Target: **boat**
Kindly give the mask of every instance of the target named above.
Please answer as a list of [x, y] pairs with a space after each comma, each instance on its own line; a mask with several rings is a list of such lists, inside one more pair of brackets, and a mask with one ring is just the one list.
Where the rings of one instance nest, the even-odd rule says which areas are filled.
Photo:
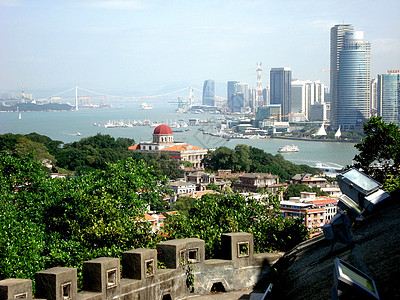
[[79, 132], [78, 131], [76, 135], [78, 136], [81, 136], [81, 133]]
[[18, 119], [21, 120], [22, 119], [22, 115], [20, 111], [19, 114]]
[[147, 102], [142, 102], [140, 106], [140, 109], [146, 110], [150, 110], [154, 108], [154, 106], [150, 104], [145, 103]]
[[284, 145], [286, 146], [281, 146], [278, 151], [278, 152], [283, 153], [294, 152], [298, 152], [299, 150], [299, 148], [295, 145]]

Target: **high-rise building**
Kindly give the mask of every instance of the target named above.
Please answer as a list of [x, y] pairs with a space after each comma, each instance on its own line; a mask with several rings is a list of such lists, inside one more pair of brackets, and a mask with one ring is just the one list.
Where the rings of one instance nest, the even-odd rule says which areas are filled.
[[215, 106], [215, 85], [214, 80], [209, 79], [204, 81], [203, 90], [202, 101], [202, 105]]
[[249, 85], [246, 83], [236, 83], [234, 86], [234, 93], [232, 101], [232, 112], [247, 112], [249, 109]]
[[371, 112], [371, 116], [377, 116], [377, 88], [378, 80], [379, 79], [375, 78], [371, 80], [371, 89], [370, 98]]
[[311, 107], [316, 104], [320, 104], [324, 103], [324, 84], [319, 81], [314, 82], [309, 80], [305, 81], [297, 80], [293, 80], [291, 83], [291, 106], [290, 104], [292, 114], [303, 114], [305, 118], [310, 119], [310, 115]]
[[301, 113], [305, 115], [306, 115], [306, 83], [305, 81], [297, 80], [293, 80], [291, 83], [291, 113]]
[[264, 106], [269, 105], [270, 103], [270, 88], [271, 87], [267, 86], [263, 88], [263, 92]]
[[377, 93], [377, 104], [378, 116], [381, 116], [383, 121], [387, 123], [391, 122], [399, 126], [400, 122], [400, 70], [391, 70], [384, 74], [378, 74]]
[[361, 31], [346, 31], [344, 38], [344, 43], [342, 48], [339, 52], [339, 60], [337, 82], [337, 104], [336, 108], [337, 120], [337, 124], [341, 129], [346, 130], [357, 128], [362, 128], [363, 123], [365, 123], [370, 116], [370, 61], [371, 43], [364, 41], [364, 33]]
[[232, 112], [233, 110], [233, 98], [235, 91], [235, 84], [240, 82], [236, 81], [228, 81], [227, 84], [227, 102], [228, 110]]
[[339, 58], [339, 51], [343, 50], [345, 32], [349, 31], [353, 31], [354, 29], [352, 25], [348, 24], [343, 24], [337, 25], [331, 28], [330, 37], [330, 89], [331, 115], [331, 122], [334, 127], [337, 127], [337, 113], [338, 109], [337, 104], [338, 86], [337, 81], [338, 83]]
[[292, 73], [291, 68], [284, 67], [282, 68], [272, 68], [270, 72], [270, 104], [280, 104], [281, 108], [282, 120], [286, 122], [289, 118], [289, 115], [291, 110], [290, 106], [291, 94], [291, 89]]

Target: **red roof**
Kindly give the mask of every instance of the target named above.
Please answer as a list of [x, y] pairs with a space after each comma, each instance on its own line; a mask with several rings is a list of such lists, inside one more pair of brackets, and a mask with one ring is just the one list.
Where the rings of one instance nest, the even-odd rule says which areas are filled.
[[170, 134], [172, 135], [173, 133], [171, 129], [168, 125], [162, 124], [158, 126], [157, 126], [154, 131], [153, 134]]
[[161, 149], [161, 151], [178, 151], [195, 150], [202, 150], [203, 148], [186, 144], [179, 144], [181, 145], [176, 145]]

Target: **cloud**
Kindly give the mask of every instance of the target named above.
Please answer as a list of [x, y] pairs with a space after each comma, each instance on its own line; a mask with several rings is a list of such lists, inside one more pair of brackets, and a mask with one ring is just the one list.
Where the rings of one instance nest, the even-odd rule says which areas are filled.
[[19, 0], [0, 0], [0, 7], [17, 7], [22, 5], [21, 1]]
[[121, 0], [110, 1], [112, 0], [108, 1], [94, 1], [83, 5], [86, 7], [98, 9], [115, 10], [140, 10], [147, 9], [148, 5], [143, 2], [139, 1]]

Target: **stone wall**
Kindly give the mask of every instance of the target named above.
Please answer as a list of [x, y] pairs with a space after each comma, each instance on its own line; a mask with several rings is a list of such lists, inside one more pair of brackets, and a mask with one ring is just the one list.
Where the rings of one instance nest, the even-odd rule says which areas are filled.
[[[136, 300], [154, 300], [181, 299], [191, 294], [209, 294], [214, 287], [219, 290], [230, 291], [252, 287], [269, 272], [269, 268], [280, 256], [276, 254], [254, 254], [253, 235], [246, 233], [228, 233], [222, 235], [222, 258], [205, 260], [204, 240], [194, 238], [171, 240], [159, 243], [155, 249], [135, 249], [122, 253], [122, 259], [103, 257], [83, 262], [83, 291], [77, 292], [77, 270], [73, 268], [59, 267], [37, 272], [35, 277], [36, 285], [35, 298], [51, 300], [68, 300], [72, 299], [87, 300], [113, 299]], [[32, 281], [23, 279], [7, 279], [0, 281], [0, 300], [23, 298], [32, 299]], [[158, 259], [165, 264], [166, 269], [157, 269], [157, 263]]]

